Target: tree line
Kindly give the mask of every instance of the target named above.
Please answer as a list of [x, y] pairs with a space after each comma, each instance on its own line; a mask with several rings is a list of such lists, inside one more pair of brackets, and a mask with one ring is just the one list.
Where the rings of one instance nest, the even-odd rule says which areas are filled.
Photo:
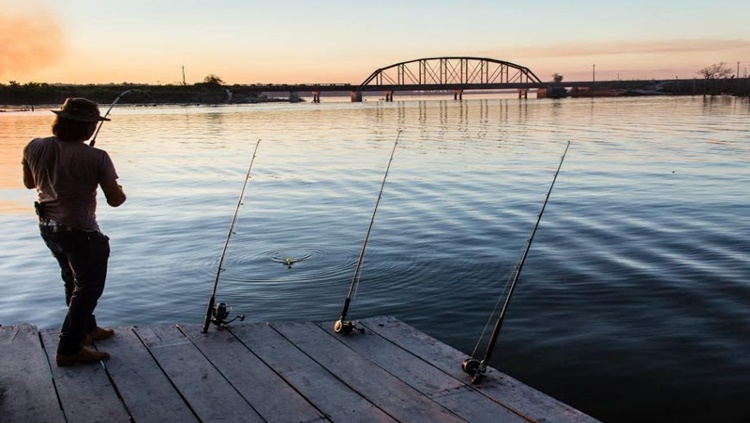
[[17, 106], [60, 105], [67, 97], [84, 97], [101, 104], [106, 104], [111, 102], [124, 91], [132, 89], [148, 93], [148, 95], [135, 93], [127, 97], [127, 102], [133, 104], [150, 104], [156, 100], [161, 104], [219, 104], [231, 102], [253, 102], [259, 100], [257, 93], [250, 91], [239, 85], [225, 85], [221, 78], [209, 73], [202, 82], [189, 85], [185, 84], [153, 85], [128, 83], [116, 84], [55, 84], [32, 82], [21, 84], [15, 81], [11, 81], [7, 84], [0, 83], [0, 104]]

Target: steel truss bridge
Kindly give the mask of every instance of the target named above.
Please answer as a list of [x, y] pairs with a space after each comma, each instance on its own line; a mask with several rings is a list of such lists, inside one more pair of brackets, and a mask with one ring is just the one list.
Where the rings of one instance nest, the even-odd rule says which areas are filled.
[[[421, 92], [425, 93], [445, 91], [453, 91], [455, 99], [460, 99], [464, 90], [519, 90], [519, 96], [525, 97], [529, 89], [550, 87], [552, 82], [543, 82], [528, 68], [514, 63], [490, 58], [449, 56], [424, 58], [397, 63], [376, 70], [359, 85], [347, 84], [273, 84], [263, 85], [259, 84], [242, 86], [239, 91], [254, 92], [289, 92], [291, 102], [298, 101], [300, 92], [312, 92], [313, 102], [320, 102], [320, 92], [350, 92], [352, 101], [361, 101], [364, 92], [383, 92], [387, 101], [392, 101], [394, 92], [399, 91]], [[597, 86], [602, 83], [592, 81], [566, 82], [561, 85], [568, 87], [588, 87]]]
[[467, 90], [474, 89], [496, 89], [511, 88], [516, 84], [543, 83], [529, 68], [505, 61], [487, 58], [469, 57], [434, 57], [413, 60], [394, 64], [374, 71], [356, 90], [360, 92], [373, 90], [384, 91], [406, 90], [413, 91]]

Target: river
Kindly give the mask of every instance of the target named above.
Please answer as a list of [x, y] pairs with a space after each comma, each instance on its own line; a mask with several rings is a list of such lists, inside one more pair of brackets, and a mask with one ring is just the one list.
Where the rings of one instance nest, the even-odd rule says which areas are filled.
[[[571, 142], [515, 291], [491, 364], [500, 370], [603, 421], [750, 422], [747, 400], [750, 383], [750, 141], [748, 100], [728, 97], [664, 97], [526, 100], [503, 98], [409, 98], [384, 101], [238, 105], [211, 107], [114, 107], [96, 142], [111, 154], [129, 199], [121, 208], [109, 208], [100, 196], [99, 223], [113, 245], [107, 287], [96, 311], [99, 322], [112, 326], [200, 322], [218, 273], [218, 298], [252, 321], [335, 321], [341, 313], [396, 138], [401, 133], [374, 220], [359, 284], [347, 317], [354, 319], [389, 314], [463, 351], [483, 353], [482, 332], [504, 290], [531, 231], [567, 142]], [[60, 273], [38, 235], [33, 210], [34, 192], [22, 188], [20, 152], [31, 137], [47, 135], [54, 116], [47, 110], [37, 111], [0, 113], [0, 222], [6, 234], [0, 242], [0, 273], [3, 283], [0, 324], [27, 322], [46, 329], [59, 326], [65, 313]], [[217, 266], [257, 140], [260, 144], [220, 273]]]

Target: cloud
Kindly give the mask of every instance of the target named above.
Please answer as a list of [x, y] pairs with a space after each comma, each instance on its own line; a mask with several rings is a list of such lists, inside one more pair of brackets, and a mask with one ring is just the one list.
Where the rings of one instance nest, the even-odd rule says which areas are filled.
[[515, 55], [525, 57], [540, 57], [544, 58], [559, 57], [575, 57], [632, 55], [655, 54], [678, 54], [714, 52], [722, 50], [750, 49], [750, 40], [697, 40], [681, 39], [679, 40], [664, 40], [652, 42], [586, 42], [564, 43], [543, 46], [518, 48], [509, 51]]
[[54, 15], [39, 4], [26, 8], [25, 12], [9, 12], [10, 8], [4, 1], [0, 1], [0, 28], [4, 28], [0, 32], [0, 77], [6, 77], [34, 71], [57, 63], [63, 55], [63, 31], [58, 20]]

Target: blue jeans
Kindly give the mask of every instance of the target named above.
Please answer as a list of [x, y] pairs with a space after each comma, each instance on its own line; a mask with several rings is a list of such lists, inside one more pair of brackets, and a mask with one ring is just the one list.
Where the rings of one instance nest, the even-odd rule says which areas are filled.
[[40, 225], [40, 233], [45, 243], [59, 263], [65, 287], [65, 297], [68, 310], [61, 331], [57, 353], [68, 354], [77, 352], [82, 348], [81, 344], [87, 334], [96, 328], [96, 322], [93, 312], [104, 289], [110, 252], [109, 238], [100, 232], [86, 232], [60, 226], [52, 227]]

